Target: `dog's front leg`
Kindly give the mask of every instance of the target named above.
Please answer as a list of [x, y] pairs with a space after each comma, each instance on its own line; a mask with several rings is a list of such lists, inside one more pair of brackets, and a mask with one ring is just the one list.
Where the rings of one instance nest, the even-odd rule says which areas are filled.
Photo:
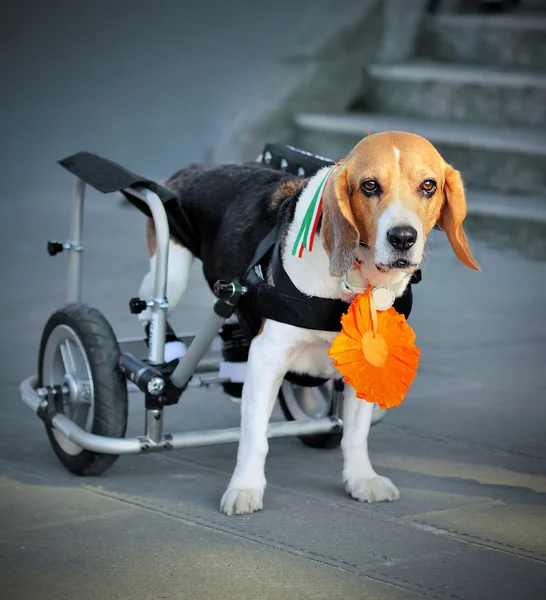
[[241, 435], [238, 450], [236, 467], [228, 487], [221, 500], [221, 510], [228, 515], [239, 514], [248, 514], [263, 508], [263, 496], [266, 485], [264, 468], [268, 449], [267, 427], [281, 383], [290, 363], [290, 353], [288, 348], [280, 347], [277, 340], [268, 339], [267, 330], [271, 322], [266, 322], [263, 332], [254, 339], [251, 343], [242, 395], [241, 412]]
[[399, 498], [399, 493], [397, 489], [389, 479], [378, 475], [372, 467], [368, 453], [368, 436], [372, 418], [373, 404], [357, 398], [355, 390], [346, 383], [344, 397], [344, 429], [342, 441], [342, 448], [344, 464], [343, 471], [343, 479], [346, 489], [352, 497], [360, 501], [367, 502], [391, 501]]

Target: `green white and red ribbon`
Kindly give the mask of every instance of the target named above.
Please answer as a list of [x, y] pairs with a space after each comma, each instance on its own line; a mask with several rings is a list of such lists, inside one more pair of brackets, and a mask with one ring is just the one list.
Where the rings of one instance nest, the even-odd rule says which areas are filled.
[[338, 164], [336, 164], [328, 169], [317, 189], [308, 207], [297, 235], [292, 251], [292, 255], [301, 258], [303, 253], [304, 248], [310, 251], [312, 250], [315, 236], [323, 205], [323, 195], [329, 177]]

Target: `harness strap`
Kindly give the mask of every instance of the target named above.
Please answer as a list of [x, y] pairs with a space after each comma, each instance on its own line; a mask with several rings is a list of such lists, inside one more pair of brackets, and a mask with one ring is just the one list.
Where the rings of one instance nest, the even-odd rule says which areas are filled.
[[252, 259], [245, 275], [245, 279], [254, 268], [260, 265], [263, 260], [271, 250], [279, 237], [284, 217], [288, 209], [295, 201], [296, 197], [293, 195], [284, 200], [278, 211], [276, 224], [272, 230], [264, 237], [258, 246]]
[[[239, 308], [244, 311], [245, 307], [261, 317], [266, 318], [307, 329], [330, 331], [341, 331], [341, 316], [348, 310], [348, 304], [341, 300], [308, 296], [299, 291], [290, 279], [282, 264], [280, 249], [280, 235], [284, 216], [289, 207], [295, 200], [295, 195], [285, 200], [279, 210], [275, 227], [269, 232], [258, 246], [246, 274], [244, 283], [249, 288], [249, 293], [242, 295], [239, 301]], [[265, 279], [265, 272], [261, 278], [256, 271], [257, 266], [263, 267], [262, 261], [272, 251], [271, 263], [274, 285], [270, 285]]]
[[298, 300], [305, 303], [305, 321], [311, 323], [316, 323], [316, 326], [306, 326], [306, 328], [328, 331], [341, 331], [341, 316], [346, 313], [349, 307], [348, 303], [340, 299], [326, 298], [304, 295], [294, 284], [286, 272], [282, 263], [280, 244], [278, 239], [273, 251], [272, 264], [272, 271], [275, 287], [282, 291], [280, 293], [294, 300]]
[[261, 263], [271, 250], [275, 244], [280, 230], [280, 220], [275, 227], [264, 237], [258, 246], [245, 276], [245, 279], [251, 270], [258, 266], [261, 266]]

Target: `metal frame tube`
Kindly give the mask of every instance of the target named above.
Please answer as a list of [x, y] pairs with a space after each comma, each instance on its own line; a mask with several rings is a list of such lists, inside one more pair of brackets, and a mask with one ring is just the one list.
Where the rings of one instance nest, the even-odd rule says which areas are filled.
[[[166, 211], [160, 198], [152, 191], [139, 186], [134, 186], [125, 191], [132, 193], [136, 191], [138, 195], [149, 207], [154, 224], [156, 240], [155, 269], [155, 275], [153, 289], [153, 298], [145, 299], [149, 304], [151, 312], [149, 339], [148, 360], [150, 364], [164, 364], [164, 354], [168, 303], [167, 295], [168, 261], [170, 231]], [[163, 436], [163, 408], [147, 409], [145, 421], [145, 437], [155, 444], [159, 444]]]
[[[213, 371], [218, 371], [223, 360], [220, 351], [212, 351], [210, 347], [205, 355], [194, 369], [194, 374], [203, 373], [209, 373]], [[140, 338], [130, 338], [118, 339], [118, 343], [120, 347], [121, 352], [129, 352], [137, 356], [143, 356], [146, 350], [145, 339]], [[196, 336], [192, 334], [178, 334], [179, 339], [188, 347], [190, 346]]]
[[67, 270], [67, 280], [66, 299], [67, 303], [80, 302], [82, 294], [82, 237], [84, 200], [86, 183], [77, 177], [74, 183], [68, 242], [71, 246], [66, 250], [69, 252]]
[[[271, 439], [275, 438], [319, 434], [327, 433], [341, 430], [341, 423], [338, 419], [331, 417], [322, 417], [322, 418], [269, 423], [267, 433], [267, 437]], [[229, 428], [231, 429], [217, 430], [194, 431], [171, 435], [170, 443], [174, 449], [178, 449], [192, 447], [198, 447], [239, 442], [241, 435], [241, 428]]]
[[[52, 426], [72, 442], [85, 449], [106, 454], [136, 454], [146, 451], [168, 450], [191, 447], [216, 445], [239, 442], [241, 429], [237, 428], [186, 432], [172, 435], [162, 436], [159, 441], [155, 442], [148, 437], [144, 438], [113, 438], [92, 434], [85, 431], [64, 415], [58, 413], [51, 421]], [[270, 423], [267, 432], [268, 438], [295, 436], [341, 431], [342, 422], [333, 416], [322, 418]], [[36, 412], [42, 400], [36, 391], [37, 376], [33, 376], [24, 380], [20, 386], [22, 400]]]
[[[69, 440], [81, 447], [92, 451], [109, 454], [132, 454], [140, 452], [140, 441], [136, 438], [111, 438], [104, 436], [95, 435], [85, 431], [64, 415], [59, 414], [54, 416], [51, 422], [52, 426], [61, 433]], [[40, 405], [43, 400], [36, 392], [37, 376], [35, 375], [24, 380], [20, 385], [20, 392], [22, 400], [31, 408], [35, 411], [39, 410]]]
[[167, 293], [168, 257], [170, 233], [167, 215], [162, 201], [155, 193], [145, 188], [135, 186], [124, 191], [135, 194], [146, 203], [150, 210], [154, 224], [156, 239], [156, 251], [155, 276], [153, 290], [153, 298], [144, 300], [150, 303], [151, 314], [148, 359], [151, 364], [162, 364], [164, 360], [164, 352], [166, 325], [166, 315], [168, 306]]
[[91, 451], [106, 454], [136, 454], [141, 452], [141, 444], [138, 438], [113, 438], [92, 434], [82, 429], [64, 415], [61, 414], [54, 416], [51, 422], [52, 426], [72, 442], [81, 447]]
[[146, 438], [155, 444], [160, 443], [163, 437], [163, 408], [159, 408], [155, 409], [146, 409], [145, 432]]
[[186, 385], [196, 369], [201, 360], [208, 350], [212, 342], [217, 335], [225, 319], [214, 312], [212, 313], [193, 340], [171, 376], [171, 380], [175, 386], [182, 388]]
[[20, 392], [22, 400], [33, 410], [36, 412], [38, 409], [42, 400], [42, 398], [38, 395], [36, 391], [37, 381], [38, 379], [36, 374], [22, 381], [19, 387]]

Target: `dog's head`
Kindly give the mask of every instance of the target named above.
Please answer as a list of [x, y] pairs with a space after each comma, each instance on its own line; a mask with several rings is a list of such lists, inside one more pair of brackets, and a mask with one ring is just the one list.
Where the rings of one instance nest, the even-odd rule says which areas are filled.
[[331, 276], [342, 276], [351, 268], [358, 255], [359, 245], [367, 248], [379, 271], [415, 271], [422, 261], [426, 238], [436, 223], [445, 231], [454, 252], [461, 262], [472, 269], [480, 270], [479, 265], [472, 255], [462, 224], [466, 216], [466, 200], [460, 173], [447, 164], [432, 144], [418, 135], [401, 132], [384, 132], [371, 135], [361, 140], [331, 174], [324, 193], [323, 221], [321, 233], [329, 258]]

